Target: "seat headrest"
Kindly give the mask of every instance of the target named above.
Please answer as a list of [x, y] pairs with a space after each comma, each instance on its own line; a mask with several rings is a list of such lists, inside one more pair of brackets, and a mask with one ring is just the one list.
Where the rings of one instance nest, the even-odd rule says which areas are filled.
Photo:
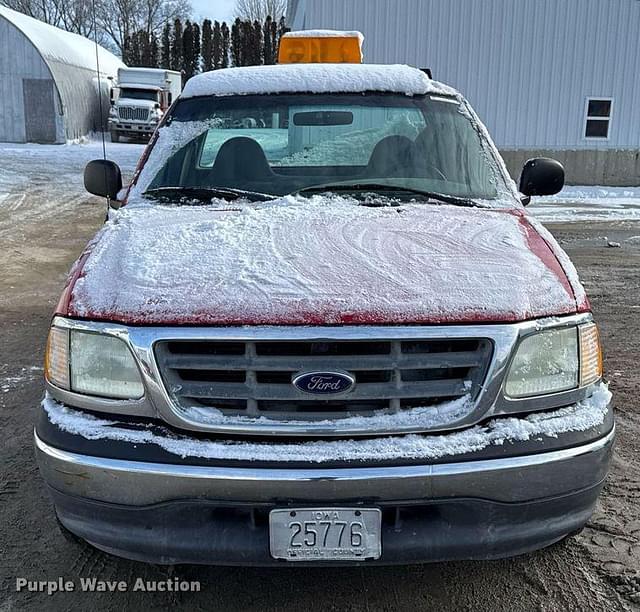
[[367, 175], [379, 178], [396, 175], [401, 171], [413, 166], [413, 151], [414, 145], [411, 139], [405, 136], [397, 135], [388, 136], [379, 141], [374, 148], [370, 157], [367, 168]]
[[218, 152], [211, 172], [219, 183], [232, 184], [238, 180], [258, 181], [274, 177], [263, 149], [255, 140], [247, 137], [234, 137], [223, 143]]

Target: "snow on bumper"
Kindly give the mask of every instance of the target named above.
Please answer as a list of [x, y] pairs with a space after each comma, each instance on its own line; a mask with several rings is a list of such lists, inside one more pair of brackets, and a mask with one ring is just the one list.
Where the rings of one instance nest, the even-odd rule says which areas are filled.
[[323, 463], [345, 461], [431, 460], [477, 452], [492, 446], [500, 446], [508, 442], [526, 441], [542, 437], [554, 437], [572, 431], [584, 431], [600, 425], [604, 422], [612, 395], [605, 384], [600, 384], [592, 396], [574, 405], [549, 412], [537, 413], [524, 417], [503, 417], [494, 419], [485, 424], [446, 434], [394, 436], [360, 440], [340, 440], [287, 443], [205, 440], [177, 434], [162, 435], [146, 428], [138, 429], [126, 428], [111, 420], [97, 417], [67, 407], [48, 396], [43, 401], [42, 405], [52, 423], [64, 431], [91, 440], [109, 440], [139, 444], [153, 444], [176, 456], [235, 461]]
[[[608, 390], [603, 384], [590, 399], [570, 407], [525, 418], [504, 418], [460, 432], [430, 436], [401, 436], [376, 440], [309, 442], [294, 444], [270, 444], [208, 441], [180, 436], [161, 436], [149, 430], [126, 429], [109, 420], [96, 418], [68, 408], [46, 398], [42, 415], [52, 428], [63, 432], [61, 449], [38, 428], [35, 435], [36, 453], [42, 476], [54, 493], [56, 504], [72, 499], [85, 508], [78, 516], [88, 525], [97, 512], [91, 504], [108, 504], [102, 509], [137, 507], [166, 503], [189, 504], [192, 499], [218, 504], [283, 504], [282, 499], [302, 504], [334, 505], [342, 503], [399, 504], [421, 500], [487, 500], [501, 508], [512, 503], [538, 504], [540, 500], [565, 499], [589, 490], [591, 497], [581, 521], [585, 521], [609, 467], [615, 433], [611, 425]], [[419, 462], [387, 465], [367, 463], [364, 458], [380, 459], [386, 457], [417, 457]], [[81, 439], [76, 451], [63, 450], [68, 435]], [[494, 453], [457, 454], [491, 446], [497, 447]], [[88, 455], [94, 443], [103, 449], [101, 456]], [[130, 456], [116, 455], [123, 446], [130, 447]], [[341, 467], [334, 466], [344, 458], [356, 459]], [[575, 442], [574, 432], [585, 432], [582, 441]], [[207, 461], [198, 457], [221, 458], [225, 461]], [[169, 453], [151, 445], [161, 446], [175, 455], [171, 461]], [[239, 464], [226, 461], [234, 458], [245, 460]], [[590, 435], [594, 428], [602, 430], [596, 437]], [[148, 449], [152, 458], [139, 457]], [[571, 501], [561, 514], [573, 509]], [[565, 444], [573, 436], [574, 443]]]

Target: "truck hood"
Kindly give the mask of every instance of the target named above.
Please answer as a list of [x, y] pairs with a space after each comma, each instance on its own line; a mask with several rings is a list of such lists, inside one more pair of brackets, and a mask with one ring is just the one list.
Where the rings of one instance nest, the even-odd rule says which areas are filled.
[[145, 108], [150, 109], [154, 108], [157, 103], [157, 101], [130, 98], [132, 99], [122, 97], [117, 100], [116, 107], [122, 106], [133, 107]]
[[93, 241], [74, 268], [58, 314], [133, 324], [201, 324], [226, 325], [459, 323], [464, 322], [508, 322], [573, 313], [589, 307], [572, 264], [545, 229], [536, 229], [523, 211], [467, 208], [432, 204], [409, 204], [396, 207], [366, 207], [351, 199], [319, 196], [309, 199], [288, 197], [264, 204], [231, 204], [221, 201], [199, 206], [128, 205], [115, 214]]

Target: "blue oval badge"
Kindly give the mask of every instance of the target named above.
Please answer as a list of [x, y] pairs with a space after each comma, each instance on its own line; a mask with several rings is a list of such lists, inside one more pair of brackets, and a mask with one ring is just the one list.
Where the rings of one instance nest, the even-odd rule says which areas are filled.
[[296, 388], [305, 393], [320, 395], [344, 393], [352, 389], [355, 383], [355, 378], [351, 375], [347, 373], [333, 372], [306, 372], [296, 375], [293, 379], [292, 383]]

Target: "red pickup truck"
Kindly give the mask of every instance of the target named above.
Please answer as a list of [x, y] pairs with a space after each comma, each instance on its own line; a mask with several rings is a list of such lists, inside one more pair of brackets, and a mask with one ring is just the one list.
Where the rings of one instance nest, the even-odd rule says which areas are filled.
[[[269, 564], [304, 563], [398, 563], [503, 557], [550, 545], [581, 529], [589, 518], [606, 475], [614, 438], [611, 396], [602, 379], [601, 350], [589, 303], [573, 266], [551, 235], [524, 210], [531, 196], [559, 192], [565, 179], [561, 165], [547, 158], [527, 161], [517, 189], [483, 126], [461, 94], [408, 66], [315, 62], [220, 70], [191, 78], [152, 139], [126, 192], [114, 162], [91, 161], [84, 175], [88, 191], [111, 199], [109, 219], [75, 264], [52, 322], [46, 353], [46, 393], [34, 431], [37, 454], [62, 530], [114, 554], [156, 563]], [[340, 37], [321, 34], [296, 40], [298, 60]]]

